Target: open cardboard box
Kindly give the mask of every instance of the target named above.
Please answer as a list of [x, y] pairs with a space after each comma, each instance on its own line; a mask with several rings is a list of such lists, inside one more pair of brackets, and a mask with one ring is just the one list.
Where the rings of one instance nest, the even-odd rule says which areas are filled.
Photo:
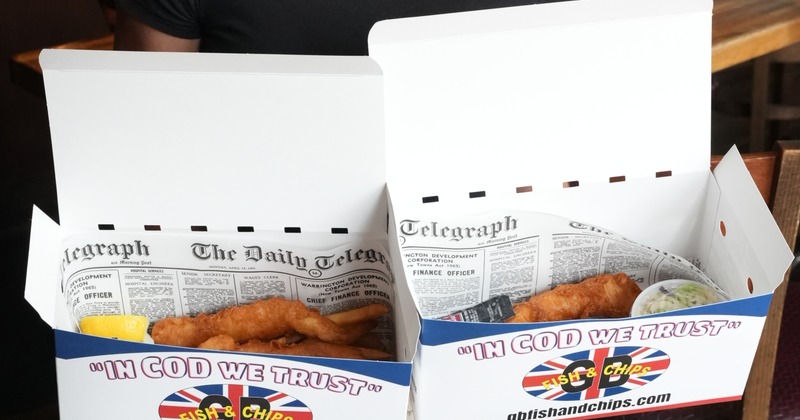
[[[409, 390], [417, 419], [591, 417], [740, 399], [774, 288], [781, 282], [792, 256], [735, 150], [709, 173], [711, 1], [582, 0], [569, 2], [381, 22], [370, 34], [370, 57], [324, 57], [47, 51], [42, 56], [56, 168], [61, 227], [35, 211], [26, 297], [55, 328], [61, 414], [65, 417], [103, 416], [124, 406], [126, 415], [153, 418], [166, 395], [209, 382], [188, 378], [111, 380], [89, 369], [109, 361], [192, 356], [265, 365], [274, 363], [374, 381], [383, 391], [353, 395], [260, 381], [245, 384], [282, 392], [306, 404], [316, 418], [404, 418]], [[328, 233], [332, 227], [347, 227], [350, 237], [387, 240], [396, 278], [397, 363], [355, 362], [311, 358], [291, 359], [230, 353], [186, 351], [80, 336], [68, 319], [56, 287], [61, 237], [95, 229], [101, 223], [148, 235], [164, 235], [202, 225], [220, 233], [251, 225], [255, 234], [292, 244], [336, 245], [342, 238]], [[692, 260], [736, 299], [728, 303], [656, 317], [520, 325], [460, 324], [421, 318], [405, 274], [399, 225], [404, 219], [439, 220], [500, 210], [524, 210], [550, 213], [613, 230], [633, 240]], [[523, 377], [549, 362], [631, 347], [656, 348], [668, 356], [670, 365], [649, 383], [631, 381], [600, 393], [541, 399], [523, 389]], [[475, 359], [465, 349], [492, 348], [529, 337], [559, 336], [562, 331], [637, 330], [647, 324], [670, 325], [703, 321], [727, 325], [712, 336], [647, 339], [635, 336], [593, 347], [586, 339], [568, 348]], [[286, 226], [302, 226], [302, 235], [282, 233]], [[142, 226], [155, 224], [162, 230], [144, 232]]]
[[[61, 240], [76, 234], [132, 235], [145, 243], [170, 236], [195, 235], [199, 239], [226, 235], [256, 244], [266, 242], [322, 251], [361, 241], [379, 241], [388, 247], [382, 83], [379, 67], [368, 57], [322, 57], [174, 54], [50, 50], [42, 53], [59, 200], [60, 227], [37, 210], [34, 214], [26, 297], [55, 329], [60, 414], [62, 418], [103, 418], [123, 411], [126, 418], [214, 418], [230, 407], [236, 418], [302, 419], [321, 418], [381, 418], [406, 419], [411, 363], [401, 353], [395, 362], [306, 357], [289, 357], [209, 351], [100, 338], [78, 333], [59, 281], [62, 261], [70, 258]], [[210, 415], [207, 397], [220, 411]], [[99, 224], [114, 226], [114, 231], [98, 231]], [[205, 226], [207, 232], [191, 232], [191, 226]], [[273, 412], [261, 412], [267, 399]], [[262, 402], [247, 410], [253, 400]], [[231, 374], [234, 365], [241, 374]]]
[[[382, 22], [370, 34], [370, 54], [383, 69], [386, 103], [388, 185], [394, 254], [404, 255], [395, 271], [405, 299], [419, 308], [419, 319], [406, 318], [407, 336], [421, 336], [413, 366], [412, 392], [414, 413], [420, 419], [467, 418], [519, 420], [537, 418], [592, 418], [741, 399], [774, 289], [781, 283], [793, 257], [735, 148], [731, 150], [715, 170], [710, 172], [711, 1], [591, 0]], [[481, 228], [499, 220], [480, 214], [505, 215], [517, 211], [542, 212], [611, 230], [641, 244], [688, 259], [735, 299], [728, 302], [648, 317], [521, 324], [473, 324], [425, 318], [421, 294], [414, 287], [436, 289], [436, 274], [414, 277], [414, 254], [458, 255], [499, 250], [516, 232], [503, 232], [481, 247], [461, 248], [449, 229]], [[479, 291], [471, 286], [444, 296], [455, 301], [473, 293], [479, 295], [464, 306], [487, 300], [509, 284], [488, 285]], [[502, 260], [485, 257], [485, 269], [461, 277], [466, 284], [492, 272], [488, 267]], [[534, 273], [555, 264], [543, 253], [529, 265]], [[425, 247], [410, 245], [427, 232]], [[445, 273], [440, 288], [454, 288]], [[647, 375], [624, 370], [638, 365]], [[471, 217], [475, 224], [459, 224]]]

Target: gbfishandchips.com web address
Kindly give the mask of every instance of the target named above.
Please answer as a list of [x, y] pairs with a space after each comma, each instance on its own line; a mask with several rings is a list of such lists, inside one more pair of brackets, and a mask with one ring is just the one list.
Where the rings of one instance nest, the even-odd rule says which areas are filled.
[[612, 399], [595, 402], [585, 402], [582, 404], [558, 408], [552, 407], [545, 409], [535, 409], [523, 412], [512, 413], [508, 415], [507, 420], [521, 420], [542, 419], [592, 413], [602, 411], [615, 411], [620, 409], [658, 404], [664, 403], [670, 400], [671, 394], [668, 393], [635, 399], [616, 400]]

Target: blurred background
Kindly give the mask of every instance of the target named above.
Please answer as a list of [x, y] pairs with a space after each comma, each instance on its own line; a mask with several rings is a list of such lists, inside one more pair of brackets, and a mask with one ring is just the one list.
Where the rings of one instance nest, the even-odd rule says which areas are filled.
[[23, 299], [31, 212], [34, 204], [57, 221], [57, 205], [45, 98], [39, 93], [33, 92], [11, 81], [9, 58], [18, 53], [75, 40], [102, 36], [110, 31], [97, 0], [36, 0], [16, 1], [0, 1], [0, 55], [5, 59], [0, 69], [0, 209], [0, 258], [5, 301], [2, 306], [4, 337], [0, 362], [7, 395], [6, 403], [0, 414], [1, 419], [58, 419], [52, 330]]

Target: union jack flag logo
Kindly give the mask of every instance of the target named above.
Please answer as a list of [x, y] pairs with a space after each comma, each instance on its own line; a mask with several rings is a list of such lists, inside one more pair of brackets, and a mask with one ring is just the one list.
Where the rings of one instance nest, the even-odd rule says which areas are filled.
[[578, 352], [555, 358], [539, 365], [526, 374], [522, 381], [523, 390], [541, 399], [567, 401], [588, 400], [620, 394], [645, 385], [657, 378], [666, 371], [670, 363], [669, 355], [660, 350], [647, 347], [624, 346], [611, 348], [599, 348]]
[[216, 419], [237, 420], [253, 418], [266, 419], [275, 419], [312, 420], [312, 412], [304, 403], [282, 392], [248, 385], [230, 384], [210, 384], [180, 390], [166, 397], [159, 406], [159, 415], [161, 419], [199, 420]]

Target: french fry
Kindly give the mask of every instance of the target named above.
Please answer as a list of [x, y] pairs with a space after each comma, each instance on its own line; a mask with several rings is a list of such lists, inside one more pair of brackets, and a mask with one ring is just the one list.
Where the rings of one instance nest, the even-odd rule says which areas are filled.
[[379, 303], [374, 303], [368, 305], [349, 310], [326, 315], [326, 318], [342, 326], [356, 324], [364, 321], [376, 319], [389, 313], [389, 309], [385, 304]]
[[380, 350], [361, 348], [352, 346], [330, 343], [315, 339], [307, 339], [297, 343], [289, 344], [285, 344], [279, 339], [275, 340], [267, 341], [252, 340], [240, 345], [237, 350], [245, 352], [274, 354], [295, 355], [323, 357], [377, 360], [387, 360], [391, 358], [391, 355]]
[[344, 344], [351, 344], [355, 342], [377, 326], [378, 322], [375, 318], [357, 323], [344, 326], [342, 327], [345, 329], [347, 338], [344, 342]]

